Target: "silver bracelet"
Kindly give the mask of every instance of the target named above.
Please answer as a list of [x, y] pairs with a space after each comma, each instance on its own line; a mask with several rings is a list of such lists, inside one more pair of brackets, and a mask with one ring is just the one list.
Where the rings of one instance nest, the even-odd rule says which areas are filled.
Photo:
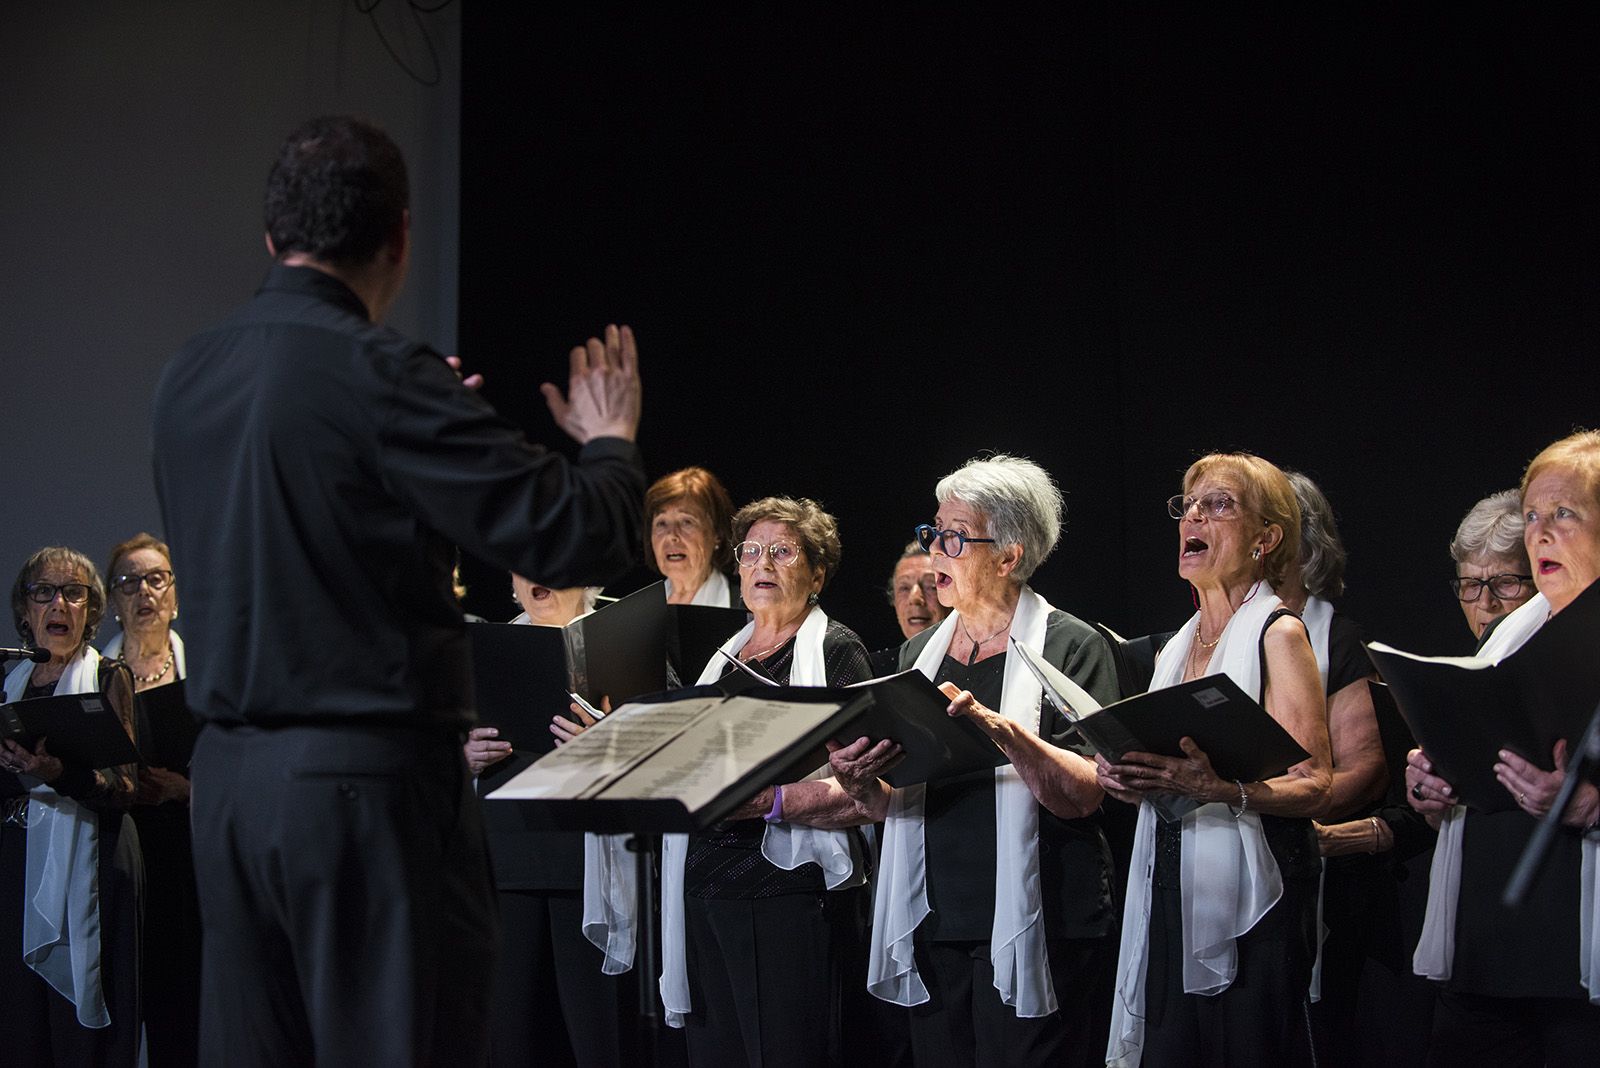
[[1234, 813], [1234, 820], [1241, 818], [1245, 813], [1248, 807], [1248, 796], [1245, 786], [1242, 781], [1235, 780], [1240, 796], [1240, 802], [1237, 813]]

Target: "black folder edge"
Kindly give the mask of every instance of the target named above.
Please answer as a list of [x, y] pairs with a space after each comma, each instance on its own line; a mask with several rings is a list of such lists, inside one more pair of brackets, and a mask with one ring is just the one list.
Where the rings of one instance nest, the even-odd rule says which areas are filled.
[[[8, 703], [0, 706], [0, 722], [4, 722], [4, 735], [31, 749], [39, 736], [52, 738], [48, 748], [53, 756], [94, 769], [141, 763], [141, 757], [121, 720], [103, 693], [95, 692], [80, 694], [60, 694]], [[94, 729], [93, 741], [98, 747], [90, 749], [62, 739], [61, 732], [39, 731], [27, 718], [45, 702], [79, 706], [84, 724]], [[87, 702], [95, 702], [104, 707], [98, 709], [85, 709]], [[116, 726], [115, 735], [101, 726], [104, 722]], [[72, 731], [77, 736], [88, 732]]]
[[[858, 718], [867, 722], [853, 721], [848, 731], [835, 735], [834, 740], [841, 745], [850, 745], [865, 735], [874, 744], [886, 738], [899, 742], [906, 755], [904, 760], [885, 771], [881, 776], [891, 787], [901, 788], [1001, 767], [1011, 763], [1004, 752], [976, 723], [965, 716], [953, 717], [948, 714], [949, 699], [919, 671], [912, 669], [862, 683], [847, 689], [871, 694], [873, 702]], [[911, 736], [895, 730], [892, 723], [910, 719], [887, 695], [906, 691], [920, 696], [907, 695], [904, 704], [916, 703], [927, 710], [927, 732], [953, 752], [954, 766], [940, 768], [937, 774], [918, 774], [930, 756], [907, 747]]]
[[[1434, 751], [1428, 753], [1438, 775], [1452, 784], [1460, 801], [1482, 812], [1501, 812], [1516, 807], [1514, 800], [1492, 772], [1500, 749], [1512, 750], [1544, 770], [1556, 737], [1566, 738], [1571, 752], [1584, 736], [1593, 705], [1587, 696], [1573, 703], [1571, 721], [1561, 732], [1551, 732], [1520, 709], [1514, 713], [1518, 719], [1496, 717], [1493, 724], [1501, 733], [1489, 752], [1472, 767], [1456, 767], [1448, 752], [1442, 759]], [[1543, 648], [1574, 636], [1580, 644], [1595, 632], [1595, 619], [1600, 616], [1600, 579], [1590, 585], [1518, 648], [1487, 667], [1471, 669], [1454, 666], [1454, 670], [1490, 672], [1498, 677], [1513, 676], [1509, 682], [1485, 684], [1517, 685], [1521, 688], [1544, 686], [1549, 670], [1538, 671], [1548, 650]], [[1405, 670], [1384, 674], [1385, 663], [1401, 663], [1450, 668], [1437, 662], [1442, 658], [1412, 654], [1389, 645], [1375, 650], [1372, 643], [1364, 643], [1368, 655], [1384, 679], [1399, 711], [1418, 746], [1427, 751], [1429, 739], [1438, 736], [1433, 730], [1422, 731], [1407, 707], [1416, 695]], [[1525, 681], [1516, 676], [1526, 675], [1531, 668], [1537, 672]]]
[[[740, 695], [767, 700], [838, 704], [836, 712], [808, 731], [785, 751], [760, 763], [728, 785], [705, 807], [694, 813], [677, 799], [522, 799], [488, 799], [523, 806], [529, 829], [602, 833], [694, 833], [719, 822], [755, 794], [773, 783], [797, 781], [827, 763], [826, 741], [841, 733], [844, 725], [860, 714], [871, 699], [870, 694], [841, 689], [809, 687], [766, 687], [743, 691]], [[709, 686], [649, 695], [630, 702], [649, 704], [708, 696], [729, 697], [721, 689]], [[622, 778], [674, 740], [667, 739], [657, 748], [644, 754], [616, 777]]]
[[[136, 743], [141, 763], [187, 774], [192, 756], [202, 725], [188, 708], [184, 681], [180, 679], [165, 685], [134, 693], [135, 723], [140, 741]], [[166, 748], [168, 742], [183, 750], [181, 759], [173, 759], [176, 751]]]

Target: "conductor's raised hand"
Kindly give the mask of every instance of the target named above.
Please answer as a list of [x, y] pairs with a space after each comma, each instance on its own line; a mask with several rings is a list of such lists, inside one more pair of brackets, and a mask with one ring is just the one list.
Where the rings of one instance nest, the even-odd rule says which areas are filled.
[[571, 350], [568, 389], [565, 397], [557, 386], [547, 382], [540, 389], [558, 425], [581, 444], [599, 437], [617, 437], [632, 441], [636, 437], [640, 414], [642, 392], [638, 370], [636, 342], [629, 326], [607, 325], [603, 339], [590, 338], [586, 344]]

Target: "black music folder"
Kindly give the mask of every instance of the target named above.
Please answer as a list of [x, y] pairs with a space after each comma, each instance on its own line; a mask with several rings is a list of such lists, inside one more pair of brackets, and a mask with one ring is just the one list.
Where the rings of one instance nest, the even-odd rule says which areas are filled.
[[187, 708], [184, 681], [178, 680], [171, 683], [135, 693], [135, 713], [140, 753], [145, 764], [186, 774], [192, 758], [192, 753], [202, 725]]
[[842, 733], [873, 700], [867, 692], [809, 687], [760, 687], [732, 696], [708, 685], [657, 695], [619, 708], [571, 742], [540, 758], [486, 798], [499, 803], [518, 801], [531, 827], [553, 830], [653, 833], [693, 832], [713, 825], [770, 784], [796, 781], [826, 763], [825, 741]]
[[1600, 585], [1597, 581], [1516, 650], [1498, 661], [1479, 657], [1432, 657], [1404, 652], [1380, 642], [1367, 643], [1367, 650], [1419, 746], [1426, 752], [1438, 776], [1451, 783], [1458, 797], [1471, 807], [1490, 813], [1515, 807], [1514, 797], [1497, 781], [1492, 770], [1501, 749], [1511, 750], [1544, 770], [1552, 770], [1552, 751], [1557, 740], [1565, 739], [1570, 749], [1579, 743], [1600, 697], [1600, 655], [1596, 655], [1600, 623]]
[[480, 724], [498, 729], [500, 739], [512, 744], [512, 756], [484, 770], [480, 780], [499, 782], [556, 746], [548, 725], [555, 714], [569, 716], [568, 673], [564, 627], [482, 622], [466, 628], [471, 643], [475, 693]]
[[[1047, 699], [1071, 721], [1075, 730], [1096, 752], [1115, 764], [1130, 750], [1182, 758], [1181, 739], [1189, 736], [1207, 755], [1219, 778], [1248, 782], [1276, 777], [1310, 756], [1270, 714], [1226, 675], [1216, 674], [1127, 698], [1102, 708], [1083, 689], [1029, 648], [1013, 641], [1013, 650], [1019, 652], [1040, 681]], [[1198, 806], [1192, 799], [1154, 796], [1147, 799], [1170, 821]]]
[[656, 583], [611, 603], [560, 628], [565, 638], [570, 688], [598, 708], [608, 695], [617, 706], [638, 696], [667, 690], [668, 638], [670, 619], [663, 583]]
[[700, 605], [669, 605], [668, 659], [674, 675], [681, 685], [693, 685], [710, 659], [722, 645], [745, 625], [750, 618], [746, 610]]
[[1010, 762], [1002, 750], [978, 725], [966, 716], [950, 716], [947, 711], [950, 701], [922, 672], [913, 669], [883, 678], [866, 681], [848, 689], [868, 693], [873, 701], [834, 741], [849, 745], [864, 735], [875, 743], [885, 738], [895, 740], [903, 749], [904, 758], [881, 776], [893, 787], [900, 788], [1002, 766]]
[[137, 763], [141, 757], [109, 701], [100, 693], [46, 696], [0, 705], [0, 735], [31, 750], [40, 738], [45, 738], [47, 751], [60, 759], [93, 769]]

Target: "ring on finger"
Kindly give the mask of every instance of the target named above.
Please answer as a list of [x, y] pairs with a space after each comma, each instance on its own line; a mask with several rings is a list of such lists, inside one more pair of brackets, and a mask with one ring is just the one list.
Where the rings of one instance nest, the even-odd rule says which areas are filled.
[[1423, 800], [1424, 798], [1420, 784], [1412, 785], [1410, 792], [1412, 797], [1417, 800]]

